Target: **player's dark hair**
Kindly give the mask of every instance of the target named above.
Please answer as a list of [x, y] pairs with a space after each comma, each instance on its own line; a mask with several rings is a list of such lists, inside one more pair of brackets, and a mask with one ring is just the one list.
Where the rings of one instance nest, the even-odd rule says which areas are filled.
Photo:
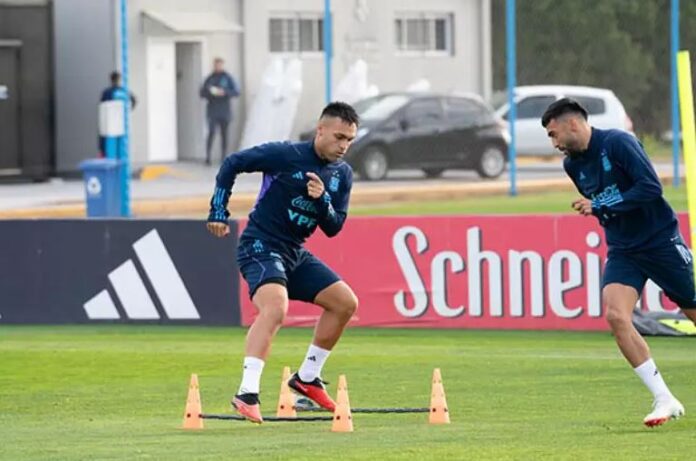
[[114, 85], [118, 84], [121, 78], [121, 73], [117, 71], [114, 71], [110, 73], [110, 80], [113, 85]]
[[588, 118], [588, 114], [586, 109], [579, 103], [573, 99], [569, 98], [563, 98], [549, 105], [542, 117], [541, 122], [545, 129], [552, 119], [556, 119], [566, 114], [580, 114], [586, 121]]
[[332, 102], [325, 107], [322, 112], [320, 118], [327, 117], [337, 117], [349, 124], [359, 125], [359, 117], [353, 107], [345, 102]]

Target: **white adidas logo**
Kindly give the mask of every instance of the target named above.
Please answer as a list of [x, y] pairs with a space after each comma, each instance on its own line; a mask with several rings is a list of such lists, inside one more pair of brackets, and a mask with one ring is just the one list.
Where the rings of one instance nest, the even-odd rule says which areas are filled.
[[[132, 246], [150, 281], [167, 317], [171, 319], [188, 320], [201, 318], [171, 258], [156, 229], [154, 229], [134, 243]], [[119, 299], [127, 317], [136, 320], [155, 320], [161, 318], [132, 260], [130, 258], [114, 270], [107, 276]], [[84, 308], [89, 318], [95, 320], [119, 319], [121, 317], [108, 291], [104, 289], [84, 304]]]

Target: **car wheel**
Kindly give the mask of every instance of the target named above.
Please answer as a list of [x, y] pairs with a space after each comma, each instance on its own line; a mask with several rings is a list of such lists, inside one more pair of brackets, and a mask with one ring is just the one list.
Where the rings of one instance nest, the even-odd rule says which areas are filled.
[[445, 170], [440, 168], [427, 168], [422, 170], [425, 174], [427, 178], [437, 178], [441, 176]]
[[486, 146], [480, 156], [476, 168], [476, 170], [480, 177], [485, 178], [496, 178], [504, 172], [506, 164], [505, 152], [500, 148], [496, 146]]
[[368, 180], [373, 181], [383, 179], [386, 175], [388, 171], [389, 163], [387, 155], [382, 148], [375, 146], [368, 148], [361, 158], [359, 171], [362, 177]]

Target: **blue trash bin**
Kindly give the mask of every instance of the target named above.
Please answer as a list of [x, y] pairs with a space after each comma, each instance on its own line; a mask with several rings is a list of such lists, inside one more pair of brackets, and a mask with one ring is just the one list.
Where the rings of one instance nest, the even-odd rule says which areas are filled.
[[121, 185], [120, 181], [121, 161], [114, 159], [90, 159], [80, 163], [79, 167], [83, 172], [86, 200], [87, 217], [116, 217], [121, 216]]

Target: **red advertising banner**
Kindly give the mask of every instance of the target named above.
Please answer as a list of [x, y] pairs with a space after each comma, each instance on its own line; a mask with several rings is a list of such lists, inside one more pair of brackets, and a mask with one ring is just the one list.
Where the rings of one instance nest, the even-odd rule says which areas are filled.
[[[353, 288], [360, 300], [360, 306], [351, 326], [399, 327], [581, 330], [607, 330], [601, 303], [601, 279], [606, 250], [603, 231], [594, 219], [567, 215], [422, 217], [379, 217], [349, 218], [340, 235], [330, 240], [319, 231], [308, 241], [307, 248], [331, 267]], [[320, 307], [292, 301], [285, 324], [298, 326], [313, 325], [320, 313]], [[642, 308], [654, 311], [676, 308], [654, 283], [649, 282], [641, 299]], [[248, 298], [242, 280], [242, 325], [248, 325], [253, 321], [255, 309]], [[688, 217], [681, 215], [682, 234], [688, 239]]]

